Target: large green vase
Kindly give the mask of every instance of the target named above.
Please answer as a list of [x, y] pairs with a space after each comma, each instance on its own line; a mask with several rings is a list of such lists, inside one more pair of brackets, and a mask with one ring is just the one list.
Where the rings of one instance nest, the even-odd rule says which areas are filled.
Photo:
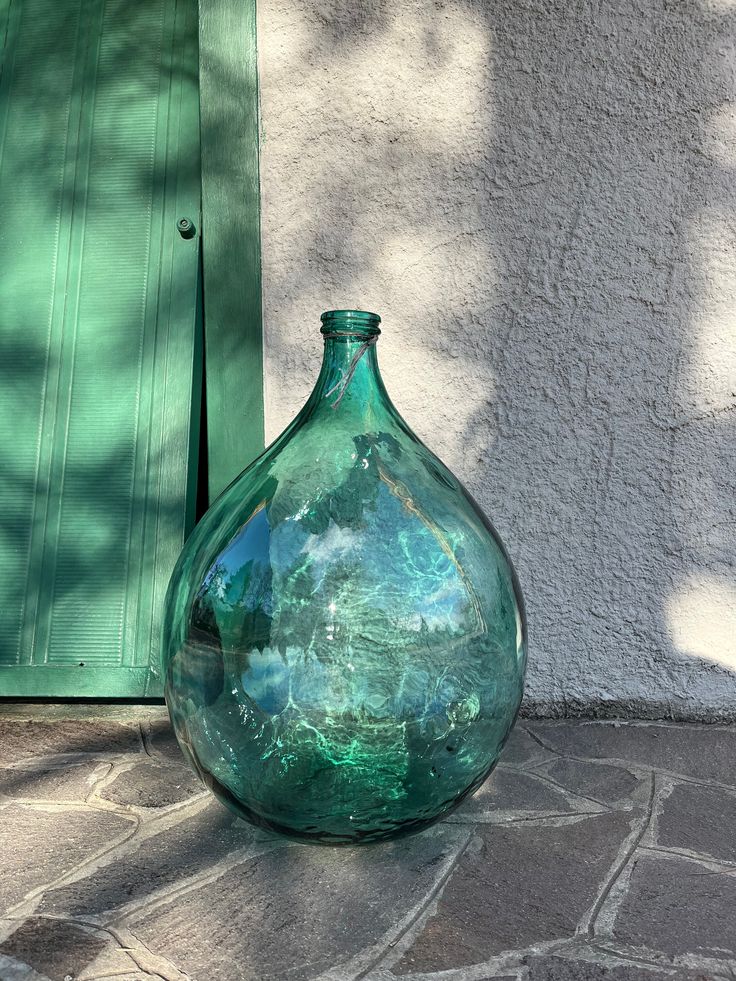
[[168, 592], [163, 656], [166, 700], [180, 745], [205, 784], [236, 813], [257, 824], [303, 840], [330, 843], [369, 842], [419, 830], [451, 811], [490, 774], [513, 724], [522, 695], [526, 655], [523, 604], [515, 572], [493, 527], [460, 482], [417, 438], [388, 399], [375, 357], [380, 317], [359, 310], [323, 313], [324, 361], [314, 390], [301, 412], [273, 444], [226, 489], [197, 526], [177, 563]]

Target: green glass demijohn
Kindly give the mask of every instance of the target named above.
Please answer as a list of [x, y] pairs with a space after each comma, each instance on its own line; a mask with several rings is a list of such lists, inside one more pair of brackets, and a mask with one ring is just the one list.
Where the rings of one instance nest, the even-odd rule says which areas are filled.
[[220, 496], [190, 536], [173, 574], [167, 599], [163, 652], [166, 700], [179, 744], [206, 785], [236, 813], [254, 823], [299, 839], [327, 843], [369, 842], [419, 830], [451, 811], [489, 776], [513, 724], [521, 701], [526, 658], [523, 603], [514, 570], [494, 529], [459, 481], [418, 439], [391, 403], [379, 373], [376, 351], [380, 317], [359, 310], [323, 313], [324, 361], [314, 391], [291, 425]]

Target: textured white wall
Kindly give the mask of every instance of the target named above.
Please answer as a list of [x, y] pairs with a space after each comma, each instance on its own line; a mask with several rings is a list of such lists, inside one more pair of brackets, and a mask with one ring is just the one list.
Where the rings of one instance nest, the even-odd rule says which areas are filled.
[[334, 306], [377, 310], [385, 320], [378, 355], [391, 396], [414, 429], [469, 487], [498, 527], [517, 566], [527, 600], [531, 641], [526, 705], [534, 711], [598, 711], [705, 717], [736, 714], [736, 597], [734, 500], [736, 393], [736, 1], [719, 0], [260, 0], [259, 31], [262, 110], [262, 186], [267, 428], [271, 438], [288, 422], [310, 392], [321, 358], [318, 313]]

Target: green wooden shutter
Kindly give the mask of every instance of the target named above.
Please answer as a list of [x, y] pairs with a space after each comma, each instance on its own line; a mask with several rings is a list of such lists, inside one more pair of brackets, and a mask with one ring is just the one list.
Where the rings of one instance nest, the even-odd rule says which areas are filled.
[[137, 697], [159, 694], [158, 663], [159, 614], [168, 577], [193, 515], [200, 371], [198, 296], [198, 235], [185, 240], [177, 231], [177, 219], [185, 215], [199, 226], [199, 127], [197, 101], [197, 0], [0, 0], [0, 162], [0, 332], [2, 385], [0, 495], [0, 695]]

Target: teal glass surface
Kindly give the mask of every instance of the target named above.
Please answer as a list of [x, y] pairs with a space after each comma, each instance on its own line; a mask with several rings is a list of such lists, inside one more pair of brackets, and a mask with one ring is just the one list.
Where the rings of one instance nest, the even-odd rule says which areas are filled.
[[418, 830], [449, 812], [489, 776], [513, 724], [521, 701], [526, 658], [523, 604], [515, 573], [495, 531], [467, 491], [406, 425], [387, 395], [376, 358], [379, 316], [356, 310], [323, 313], [324, 361], [313, 393], [294, 421], [221, 495], [190, 536], [174, 572], [167, 597], [163, 653], [166, 699], [179, 743], [204, 783], [242, 818], [296, 838], [327, 843], [366, 842]]

